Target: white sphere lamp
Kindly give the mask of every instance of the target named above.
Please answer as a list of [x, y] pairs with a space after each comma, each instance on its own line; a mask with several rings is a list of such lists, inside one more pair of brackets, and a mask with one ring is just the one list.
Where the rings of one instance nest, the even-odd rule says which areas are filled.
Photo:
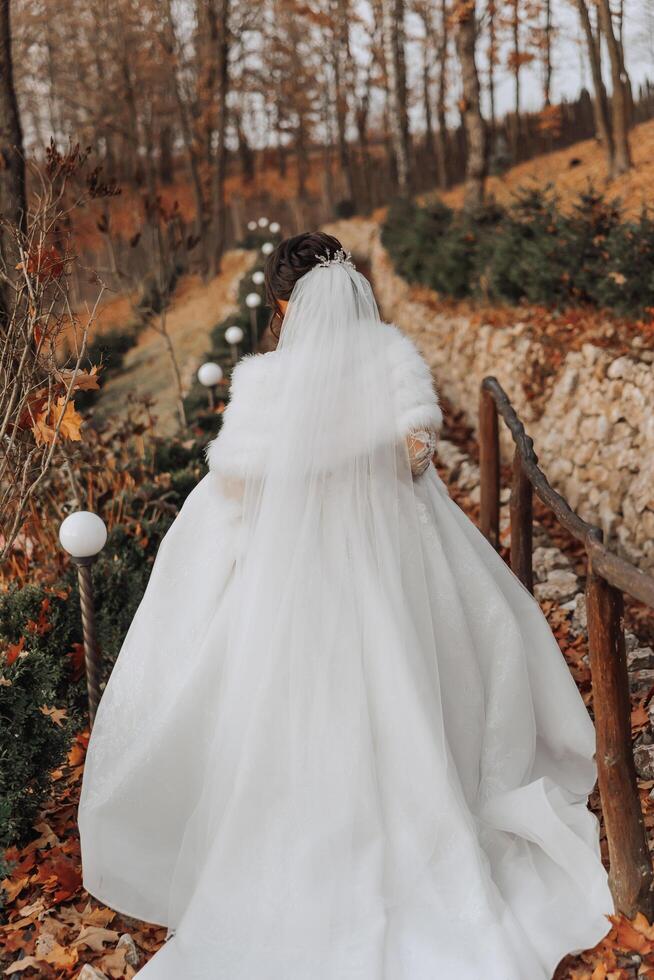
[[262, 285], [265, 281], [265, 275], [263, 271], [258, 270], [253, 273], [252, 278], [253, 283], [258, 286]]
[[275, 250], [275, 245], [271, 242], [265, 242], [261, 247], [262, 253], [267, 256], [271, 254]]
[[225, 339], [229, 345], [237, 345], [241, 343], [244, 337], [243, 330], [238, 325], [234, 325], [227, 328], [225, 332]]
[[203, 386], [208, 387], [212, 387], [220, 383], [223, 378], [223, 371], [220, 365], [214, 362], [206, 362], [198, 369], [198, 379]]
[[258, 226], [263, 229], [264, 228], [268, 227], [269, 223], [269, 219], [266, 217], [260, 217], [258, 220]]
[[107, 541], [107, 529], [105, 523], [96, 513], [88, 511], [78, 511], [67, 516], [62, 523], [59, 530], [59, 540], [65, 551], [75, 559], [93, 558], [101, 551]]
[[252, 220], [248, 222], [247, 226], [248, 230], [252, 231], [256, 230], [258, 226], [256, 221]]
[[278, 234], [280, 231], [280, 225], [279, 223], [275, 221], [276, 222], [271, 222], [269, 226], [269, 229], [272, 234]]
[[77, 567], [87, 689], [89, 709], [89, 720], [92, 728], [101, 695], [101, 656], [97, 641], [91, 566], [107, 541], [107, 528], [100, 516], [90, 511], [77, 511], [67, 516], [59, 527], [59, 539], [62, 546], [70, 556]]
[[249, 309], [254, 310], [260, 306], [262, 302], [261, 296], [257, 293], [253, 293], [248, 294], [245, 299], [245, 303]]

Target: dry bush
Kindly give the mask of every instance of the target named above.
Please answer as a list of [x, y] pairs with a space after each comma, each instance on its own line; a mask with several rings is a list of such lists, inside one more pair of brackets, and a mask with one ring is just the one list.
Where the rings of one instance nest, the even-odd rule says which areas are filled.
[[2, 249], [0, 260], [0, 561], [5, 560], [20, 537], [28, 507], [56, 458], [57, 449], [80, 440], [82, 419], [74, 404], [75, 393], [98, 386], [97, 371], [83, 369], [88, 336], [105, 288], [98, 279], [95, 302], [81, 314], [72, 309], [70, 298], [71, 271], [77, 259], [72, 244], [73, 214], [91, 198], [117, 194], [117, 190], [101, 183], [98, 171], [88, 169], [88, 154], [75, 146], [63, 155], [51, 144], [44, 167], [30, 166], [32, 192], [26, 230], [8, 221], [0, 222]]

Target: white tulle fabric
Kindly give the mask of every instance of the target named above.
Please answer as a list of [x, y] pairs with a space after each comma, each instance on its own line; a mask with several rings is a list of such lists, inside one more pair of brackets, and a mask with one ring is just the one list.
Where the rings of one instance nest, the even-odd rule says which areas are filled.
[[585, 802], [595, 780], [593, 728], [558, 648], [534, 600], [450, 498], [432, 466], [414, 480], [406, 438], [414, 430], [437, 431], [440, 414], [428, 369], [409, 340], [380, 321], [367, 280], [345, 265], [315, 268], [298, 283], [291, 299], [277, 352], [247, 358], [236, 368], [223, 428], [209, 450], [210, 473], [191, 494], [161, 547], [150, 583], [100, 705], [89, 749], [79, 814], [85, 887], [102, 901], [132, 916], [169, 926], [170, 939], [138, 975], [151, 980], [446, 980], [534, 980], [549, 978], [564, 953], [594, 945], [607, 932], [611, 901], [598, 850], [598, 827]]

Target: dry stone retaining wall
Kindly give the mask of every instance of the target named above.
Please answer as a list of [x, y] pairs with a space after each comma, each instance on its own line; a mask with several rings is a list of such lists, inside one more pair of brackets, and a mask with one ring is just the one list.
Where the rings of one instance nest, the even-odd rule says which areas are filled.
[[[433, 369], [440, 391], [476, 425], [480, 381], [489, 373], [498, 377], [532, 436], [540, 461], [551, 482], [583, 517], [602, 526], [609, 543], [649, 572], [654, 570], [654, 351], [637, 350], [625, 357], [590, 343], [566, 354], [560, 368], [536, 402], [528, 400], [523, 383], [539, 377], [538, 366], [547, 353], [540, 339], [532, 334], [527, 324], [519, 322], [505, 328], [471, 322], [468, 318], [439, 310], [434, 293], [412, 287], [395, 274], [390, 259], [379, 239], [379, 227], [375, 222], [356, 219], [331, 225], [328, 231], [340, 237], [346, 247], [369, 265], [378, 299], [385, 315], [415, 339]], [[512, 442], [503, 426], [503, 452], [510, 454]]]

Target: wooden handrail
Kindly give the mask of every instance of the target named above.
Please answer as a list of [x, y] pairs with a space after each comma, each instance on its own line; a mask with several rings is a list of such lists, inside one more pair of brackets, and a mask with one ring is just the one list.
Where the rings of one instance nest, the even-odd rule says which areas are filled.
[[631, 739], [631, 710], [623, 624], [623, 592], [654, 609], [654, 579], [604, 546], [600, 528], [583, 520], [551, 485], [540, 467], [530, 438], [503, 388], [494, 377], [485, 377], [481, 385], [479, 415], [481, 502], [481, 529], [495, 548], [499, 548], [500, 458], [498, 414], [511, 432], [515, 446], [511, 496], [511, 567], [526, 587], [533, 592], [532, 547], [532, 490], [569, 533], [584, 543], [587, 556], [586, 604], [597, 750], [596, 755], [599, 788], [608, 843], [610, 864], [609, 881], [616, 908], [631, 918], [639, 911], [654, 921], [654, 877], [639, 796]]

